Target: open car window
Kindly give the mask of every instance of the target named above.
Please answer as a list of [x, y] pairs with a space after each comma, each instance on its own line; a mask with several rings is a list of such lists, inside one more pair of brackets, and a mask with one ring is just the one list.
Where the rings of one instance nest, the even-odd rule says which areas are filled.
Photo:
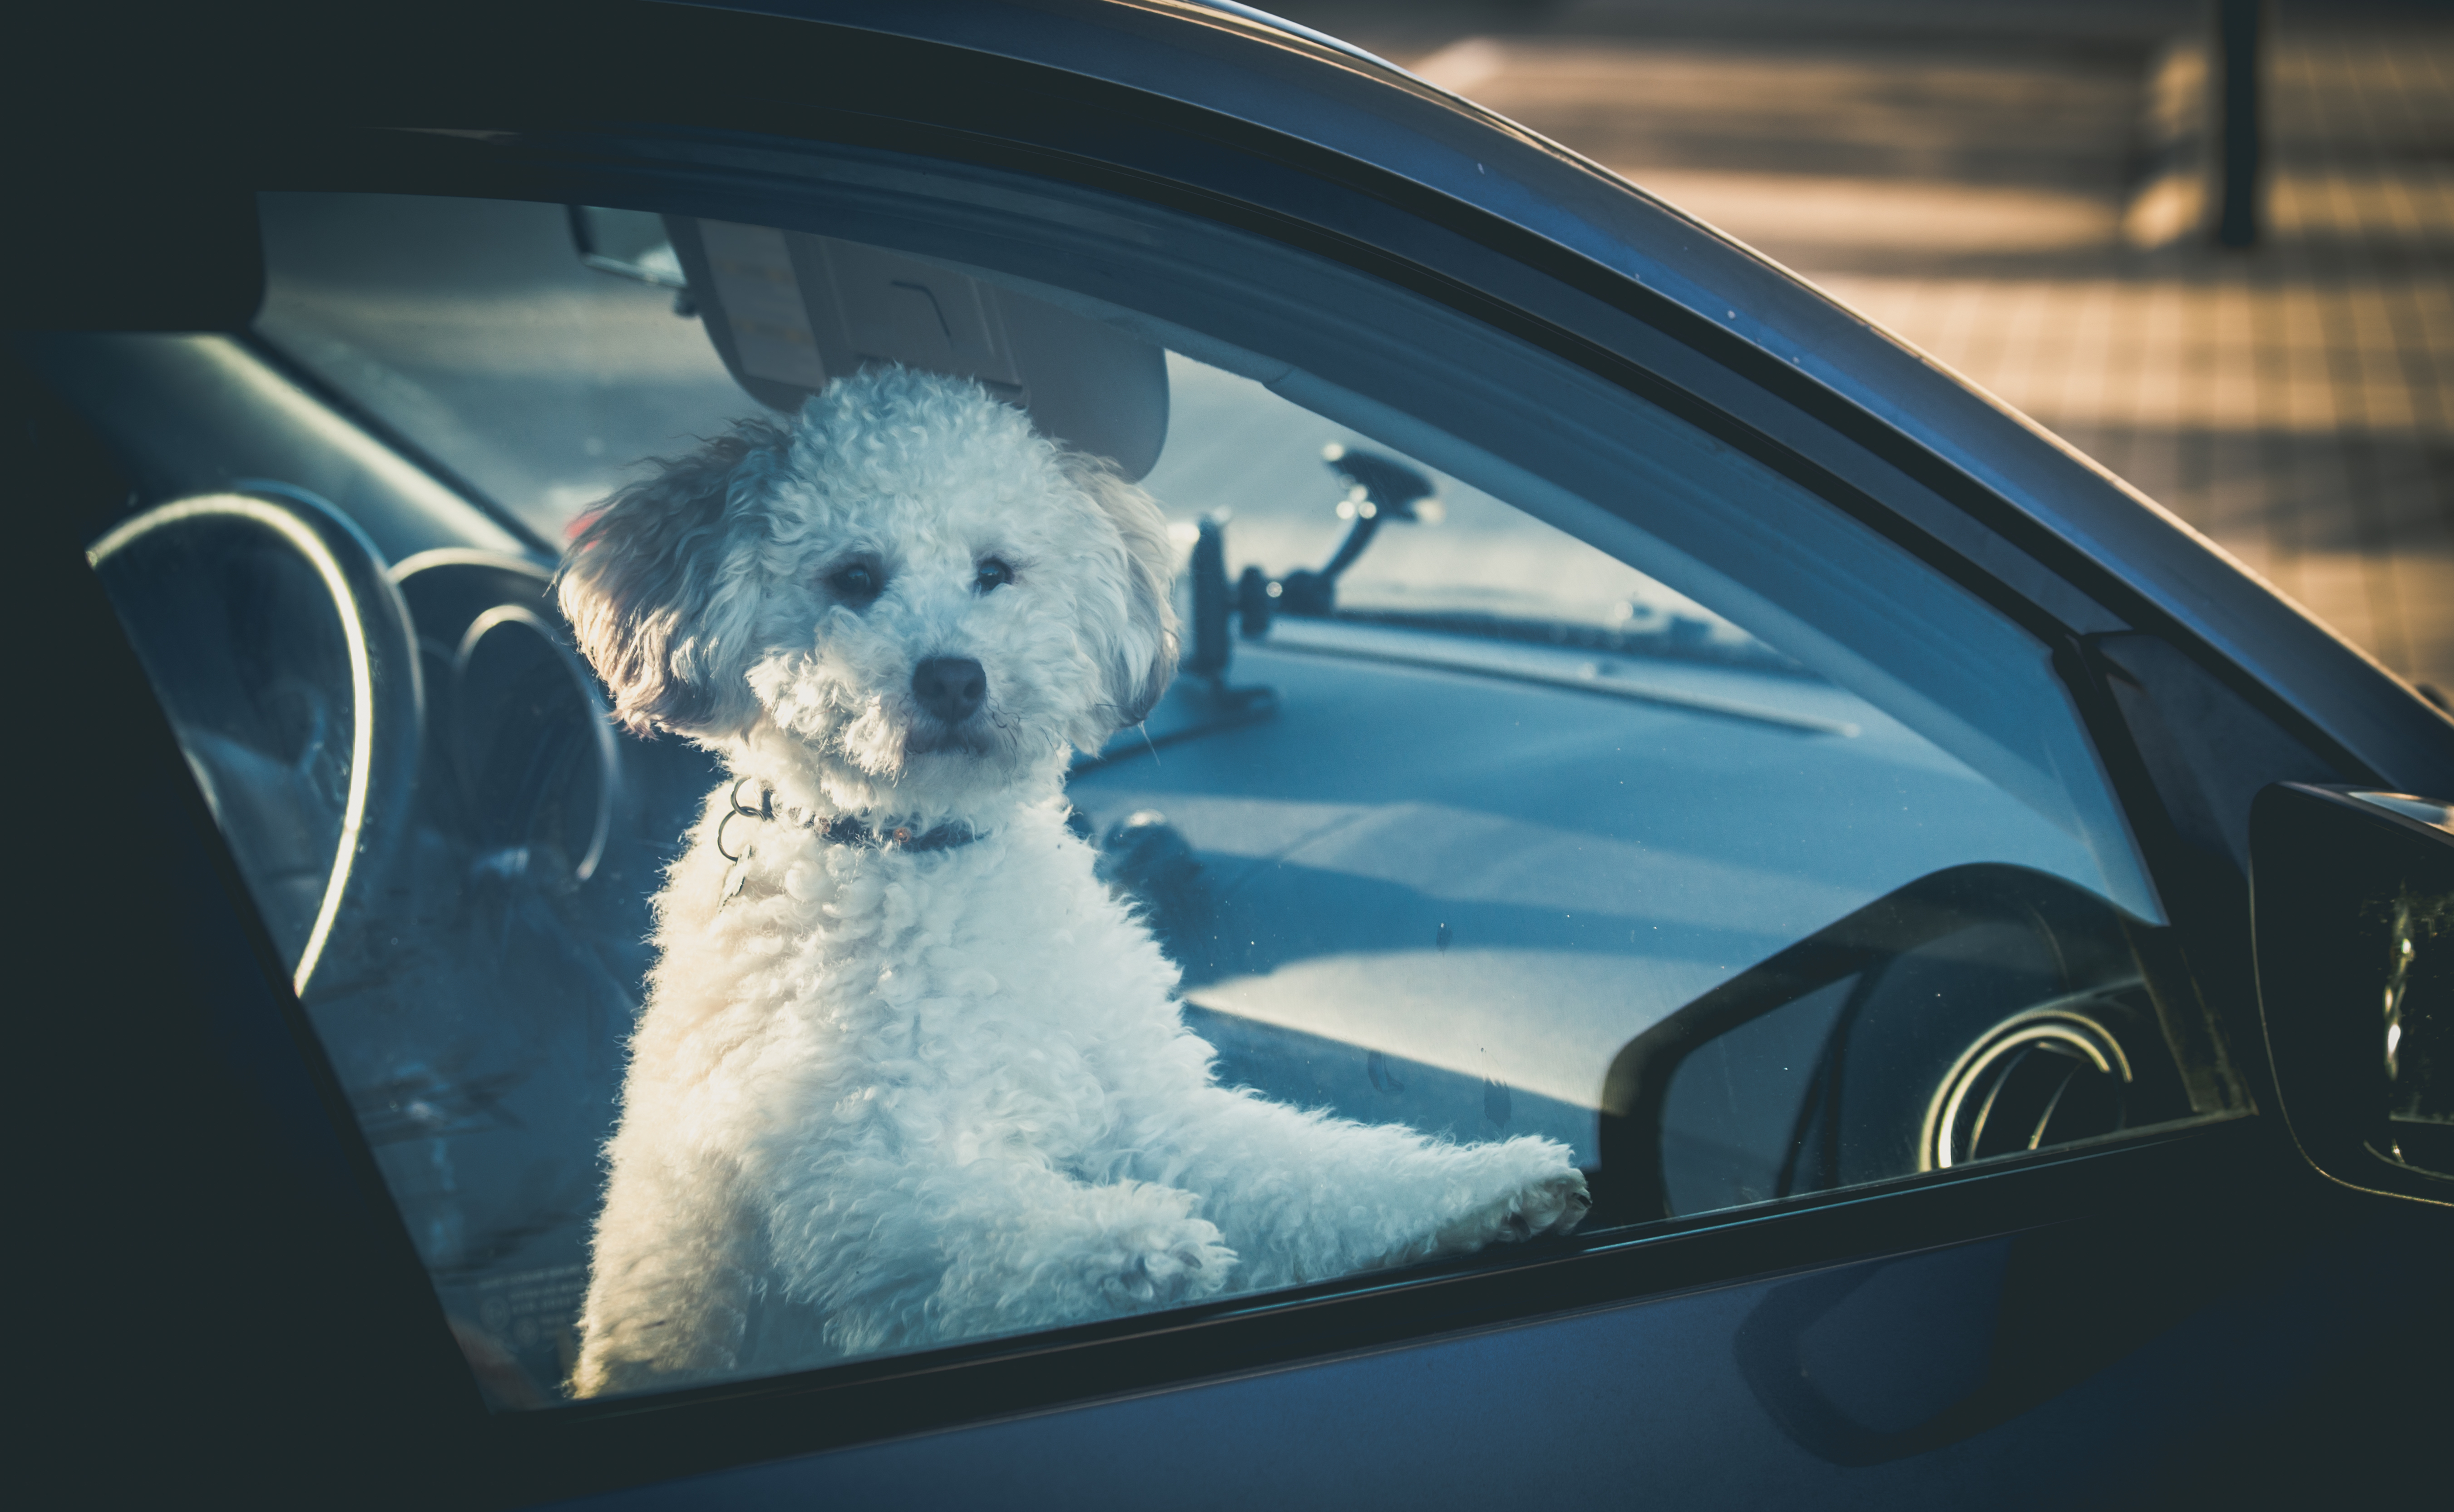
[[[779, 425], [815, 393], [890, 366], [962, 380], [1146, 492], [1164, 514], [1181, 670], [1143, 717], [1071, 756], [1065, 822], [1180, 978], [1180, 1020], [1211, 1052], [1217, 1085], [1451, 1145], [1548, 1139], [1589, 1183], [1594, 1211], [1576, 1234], [1272, 1265], [1256, 1243], [1178, 1305], [1224, 1306], [1397, 1263], [1502, 1263], [1630, 1224], [1921, 1175], [2240, 1109], [2231, 1062], [2173, 956], [2162, 908], [2048, 646], [2015, 616], [1744, 450], [1562, 359], [1367, 273], [1208, 223], [1081, 192], [883, 155], [798, 160], [793, 198], [616, 209], [384, 195], [265, 195], [270, 295], [256, 336], [351, 413], [558, 549], [651, 457], [682, 454], [745, 418]], [[211, 500], [148, 501], [91, 548], [481, 1382], [506, 1410], [565, 1401], [583, 1356], [597, 1229], [634, 1029], [676, 925], [654, 901], [726, 813], [776, 822], [710, 742], [632, 734], [558, 606], [550, 556], [396, 547], [328, 500], [261, 478]], [[887, 1181], [858, 1209], [671, 1205], [674, 1246], [740, 1224], [736, 1333], [668, 1384], [794, 1371], [1170, 1306], [1157, 1291], [1048, 1314], [1028, 1266], [988, 1277], [960, 1328], [846, 1329], [779, 1261], [925, 1217], [925, 1184]], [[1185, 1179], [1123, 1152], [1057, 1171], [1094, 1188]], [[927, 1073], [908, 1068], [839, 1091], [887, 1099]], [[984, 1046], [1016, 1065], [1046, 1047]]]

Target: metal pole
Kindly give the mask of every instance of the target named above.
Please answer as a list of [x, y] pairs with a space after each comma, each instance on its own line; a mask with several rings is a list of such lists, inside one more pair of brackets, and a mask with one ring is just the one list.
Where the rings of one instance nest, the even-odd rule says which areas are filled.
[[2223, 247], [2246, 249], [2259, 240], [2262, 137], [2260, 71], [2261, 31], [2264, 0], [2215, 0], [2219, 147], [2219, 214], [2215, 239]]

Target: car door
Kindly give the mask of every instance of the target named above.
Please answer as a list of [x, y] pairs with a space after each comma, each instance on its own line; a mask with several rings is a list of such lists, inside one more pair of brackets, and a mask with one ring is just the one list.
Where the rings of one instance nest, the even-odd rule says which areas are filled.
[[[680, 89], [644, 122], [608, 127], [582, 87], [540, 128], [246, 135], [227, 175], [253, 208], [268, 297], [236, 335], [37, 336], [19, 346], [39, 468], [91, 560], [78, 643], [123, 701], [124, 845], [179, 836], [144, 916], [183, 920], [164, 1013], [247, 1109], [225, 1176], [314, 1192], [307, 1220], [249, 1205], [201, 1220], [231, 1247], [196, 1275], [248, 1299], [282, 1362], [263, 1399], [310, 1422], [327, 1394], [410, 1494], [473, 1500], [972, 1496], [1030, 1503], [1672, 1496], [1694, 1501], [2099, 1500], [2338, 1470], [2347, 1394], [2384, 1381], [2388, 1423], [2417, 1420], [2399, 1322], [2443, 1224], [2315, 1179], [2271, 1118], [2243, 907], [2249, 794], [2276, 780], [2427, 786], [2444, 754], [2392, 713], [2325, 723], [2343, 691], [2279, 696], [2102, 554], [2035, 526], [2036, 487], [2102, 488], [2074, 461], [1973, 425], [1955, 437], [1992, 471], [1939, 465], [1931, 419], [1833, 403], [1876, 340], [1727, 248], [1680, 264], [1676, 296], [1539, 245], [1578, 192], [1609, 197], [1636, 256], [1700, 233], [1495, 129], [1357, 74], [1352, 60], [1217, 22], [1089, 10], [1026, 46], [949, 12], [947, 38], [644, 8], [589, 37], [616, 79], [661, 54], [768, 57], [758, 89]], [[1575, 1239], [906, 1357], [889, 1354], [606, 1403], [559, 1397], [651, 892], [690, 810], [720, 777], [702, 752], [615, 736], [543, 587], [563, 532], [636, 454], [878, 359], [969, 376], [1140, 474], [1179, 528], [1188, 670], [1148, 723], [1078, 758], [1068, 789], [1082, 833], [1183, 971], [1185, 1013], [1229, 1085], [1462, 1141], [1532, 1132], [1566, 1144], [1595, 1181], [1597, 1215]], [[1420, 190], [1419, 157], [1482, 148], [1536, 199], [1513, 221]], [[1767, 328], [1802, 321], [1833, 343], [1824, 385], [1782, 374]], [[1358, 108], [1422, 123], [1378, 150], [1317, 140]], [[1742, 300], [1753, 341], [1698, 326], [1698, 279]], [[194, 1372], [210, 1393], [249, 1334], [224, 1328]], [[236, 1273], [318, 1258], [318, 1291]], [[1048, 49], [1107, 81], [1056, 87]], [[1177, 97], [1129, 81], [1195, 62]]]

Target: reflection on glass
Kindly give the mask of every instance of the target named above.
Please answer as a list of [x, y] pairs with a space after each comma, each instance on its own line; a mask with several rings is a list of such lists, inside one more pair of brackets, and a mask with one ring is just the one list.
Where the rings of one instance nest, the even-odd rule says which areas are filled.
[[[2454, 932], [2454, 896], [2413, 892], [2405, 888], [2394, 898], [2386, 939], [2388, 961], [2383, 996], [2384, 1053], [2390, 1119], [2401, 1124], [2443, 1127], [2454, 1124], [2454, 1065], [2447, 1057], [2449, 1025], [2454, 1023], [2454, 964], [2449, 964], [2446, 937]], [[2418, 1139], [2427, 1131], [2416, 1127], [2409, 1132]]]
[[1800, 1191], [1799, 1167], [1814, 1131], [1814, 1100], [1834, 1026], [1860, 979], [1853, 974], [1712, 1040], [1680, 1063], [1662, 1100], [1663, 1161], [1671, 1210], [1687, 1214], [1765, 1201]]
[[314, 975], [349, 887], [367, 813], [374, 716], [374, 676], [361, 604], [326, 541], [292, 509], [271, 501], [233, 495], [171, 503], [145, 513], [108, 532], [88, 550], [89, 559], [129, 613], [145, 620], [133, 637], [158, 687], [166, 689], [175, 728], [208, 803], [228, 834], [301, 993]]

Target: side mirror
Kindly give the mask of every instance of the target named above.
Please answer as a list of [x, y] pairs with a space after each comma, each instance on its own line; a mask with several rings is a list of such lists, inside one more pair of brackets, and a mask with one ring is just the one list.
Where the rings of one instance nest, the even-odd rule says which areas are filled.
[[2142, 956], [2146, 937], [2112, 905], [2062, 879], [2018, 867], [1981, 863], [1932, 873], [1849, 915], [1709, 992], [1630, 1040], [1616, 1057], [1602, 1090], [1598, 1224], [1683, 1216], [1883, 1180], [2110, 1137], [2224, 1108], [2219, 1090], [2190, 1085], [2167, 1046], [2194, 1034], [2180, 1006], [2158, 997]]
[[2454, 1205], [2454, 812], [2443, 801], [2351, 788], [2278, 783], [2257, 796], [2250, 817], [2252, 902], [2260, 1004], [2283, 1117], [2304, 1157], [2328, 1177], [2357, 1187]]

